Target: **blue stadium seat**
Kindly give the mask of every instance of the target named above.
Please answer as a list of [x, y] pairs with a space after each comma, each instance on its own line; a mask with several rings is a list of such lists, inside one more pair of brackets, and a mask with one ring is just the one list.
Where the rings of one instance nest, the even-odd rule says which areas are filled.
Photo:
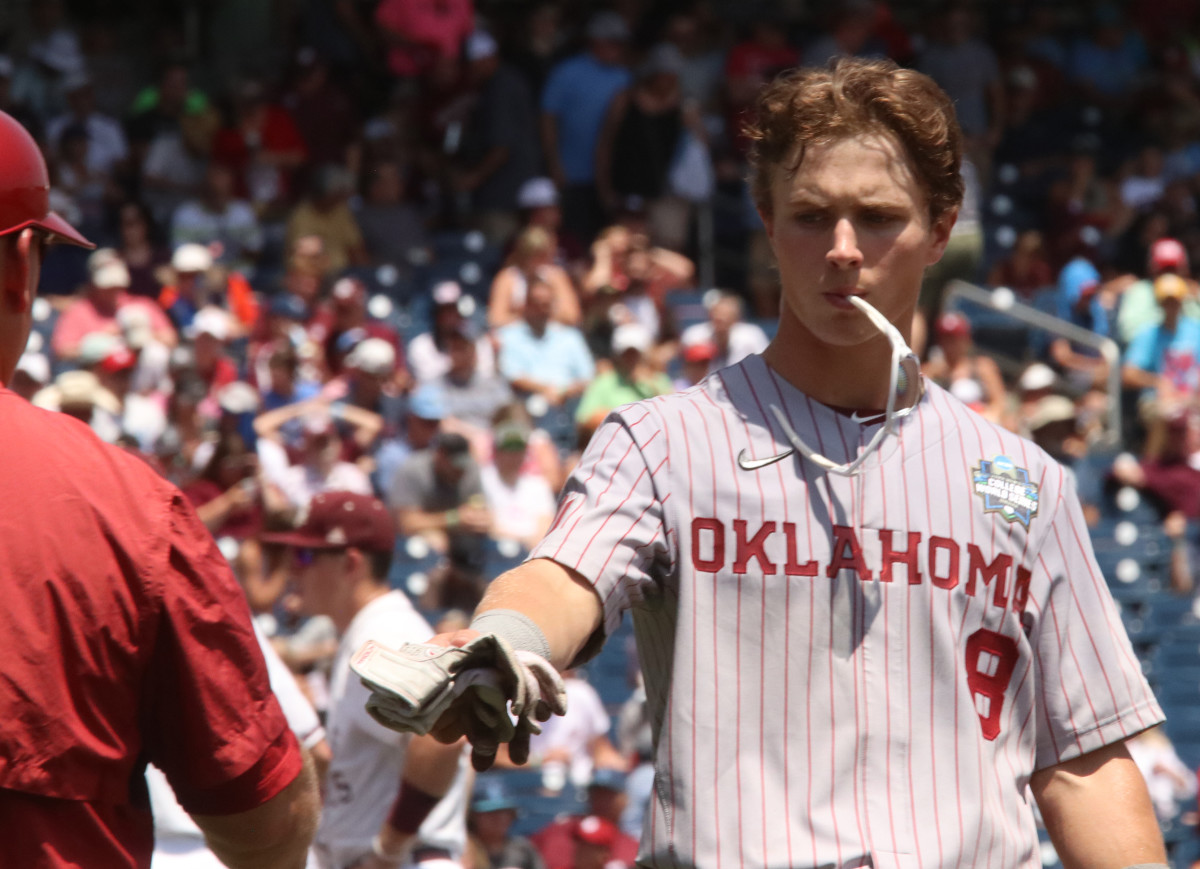
[[390, 587], [404, 591], [413, 599], [420, 597], [427, 585], [430, 574], [437, 567], [441, 560], [441, 556], [435, 552], [421, 538], [398, 538], [388, 579]]

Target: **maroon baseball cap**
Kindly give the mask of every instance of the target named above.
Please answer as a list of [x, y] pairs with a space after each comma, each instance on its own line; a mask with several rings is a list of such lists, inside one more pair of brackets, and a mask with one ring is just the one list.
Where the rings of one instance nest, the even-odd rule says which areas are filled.
[[350, 546], [376, 552], [393, 552], [395, 537], [393, 518], [380, 500], [371, 496], [339, 491], [319, 494], [312, 499], [298, 527], [291, 531], [262, 534], [262, 541], [318, 549], [332, 549]]

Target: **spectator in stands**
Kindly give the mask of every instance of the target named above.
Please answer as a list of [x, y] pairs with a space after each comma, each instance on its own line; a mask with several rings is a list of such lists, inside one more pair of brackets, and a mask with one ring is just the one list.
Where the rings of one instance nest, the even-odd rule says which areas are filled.
[[467, 77], [476, 90], [476, 99], [464, 125], [462, 142], [457, 153], [453, 181], [455, 189], [470, 196], [470, 223], [485, 234], [490, 244], [503, 247], [518, 230], [517, 195], [522, 185], [537, 174], [541, 161], [541, 149], [537, 129], [537, 114], [533, 97], [525, 80], [515, 69], [500, 60], [498, 44], [491, 35], [483, 31], [475, 31], [466, 42]]
[[[304, 418], [304, 431], [299, 460], [288, 468], [277, 483], [293, 509], [300, 510], [307, 506], [313, 497], [323, 492], [352, 492], [365, 495], [374, 494], [367, 475], [356, 465], [341, 459], [343, 445], [341, 436], [328, 410], [322, 411], [309, 408]], [[261, 437], [268, 428], [255, 423]], [[284, 407], [281, 413], [306, 404]]]
[[554, 301], [553, 290], [546, 284], [536, 282], [527, 287], [523, 318], [500, 329], [497, 334], [500, 346], [498, 370], [520, 394], [540, 396], [552, 408], [581, 395], [594, 376], [595, 366], [582, 334], [577, 328], [554, 322], [552, 316]]
[[9, 386], [12, 391], [26, 400], [31, 400], [38, 391], [49, 384], [51, 373], [50, 364], [45, 354], [35, 351], [26, 350], [19, 359]]
[[330, 79], [330, 62], [322, 52], [310, 46], [302, 46], [295, 55], [295, 70], [292, 86], [281, 100], [281, 104], [291, 117], [305, 145], [308, 165], [340, 164], [351, 165], [358, 155], [360, 124], [355, 106], [343, 88]]
[[441, 390], [446, 410], [446, 416], [455, 422], [455, 429], [469, 438], [488, 437], [492, 418], [496, 411], [511, 400], [512, 394], [508, 383], [499, 375], [483, 373], [479, 370], [477, 348], [482, 331], [472, 321], [464, 319], [446, 335], [446, 350], [451, 364], [445, 374], [432, 381]]
[[185, 330], [194, 322], [197, 312], [205, 307], [219, 308], [229, 315], [230, 338], [240, 337], [253, 331], [259, 316], [259, 304], [249, 281], [240, 272], [215, 266], [213, 255], [209, 247], [193, 243], [186, 243], [178, 247], [172, 255], [171, 266], [167, 273], [172, 281], [163, 287], [159, 295], [159, 303], [180, 330]]
[[255, 211], [247, 200], [234, 198], [234, 173], [229, 165], [213, 161], [206, 171], [203, 190], [200, 197], [183, 203], [173, 214], [171, 224], [171, 243], [175, 248], [188, 243], [205, 246], [216, 253], [215, 261], [253, 277], [255, 264], [264, 246], [264, 234]]
[[170, 261], [169, 248], [160, 241], [150, 210], [141, 201], [130, 201], [122, 204], [117, 211], [118, 231], [117, 250], [130, 272], [130, 294], [151, 299], [157, 299], [162, 288], [156, 273]]
[[324, 239], [320, 235], [310, 234], [299, 236], [293, 241], [287, 243], [288, 255], [285, 272], [283, 276], [281, 290], [301, 299], [309, 315], [315, 311], [318, 298], [327, 287], [326, 276], [330, 273], [329, 262]]
[[973, 344], [970, 322], [959, 312], [947, 312], [940, 316], [935, 325], [935, 346], [931, 349], [928, 360], [922, 367], [924, 374], [990, 421], [1004, 424], [1008, 411], [1008, 396], [1000, 370], [994, 359], [978, 351]]
[[404, 78], [415, 78], [429, 72], [436, 64], [458, 60], [461, 44], [472, 30], [474, 17], [472, 0], [384, 0], [375, 8], [375, 20], [379, 28], [378, 33], [387, 49], [387, 63], [392, 75]]
[[163, 312], [152, 301], [130, 295], [128, 291], [131, 283], [129, 271], [117, 253], [111, 249], [101, 249], [92, 253], [88, 261], [90, 278], [84, 295], [69, 304], [56, 322], [50, 344], [54, 354], [60, 360], [72, 360], [78, 355], [80, 344], [86, 335], [95, 332], [121, 333], [117, 314], [126, 307], [141, 307], [147, 312], [155, 339], [169, 347], [174, 347], [177, 341], [175, 330]]
[[200, 308], [184, 333], [192, 342], [193, 370], [207, 389], [207, 397], [200, 407], [201, 415], [215, 421], [219, 416], [218, 393], [222, 388], [238, 379], [237, 365], [229, 353], [228, 344], [233, 335], [231, 317], [222, 309], [212, 306]]
[[796, 48], [790, 44], [784, 14], [781, 9], [771, 6], [756, 9], [749, 25], [749, 33], [729, 49], [724, 66], [725, 125], [733, 134], [733, 150], [744, 157], [748, 143], [741, 134], [754, 99], [762, 87], [783, 71], [798, 66], [801, 58]]
[[1047, 256], [1042, 234], [1037, 230], [1029, 229], [1021, 232], [1008, 255], [996, 261], [990, 269], [986, 282], [989, 287], [1006, 287], [1028, 301], [1038, 291], [1051, 287], [1054, 283], [1054, 275]]
[[401, 428], [391, 432], [387, 427], [387, 419], [385, 415], [385, 428], [383, 440], [375, 453], [376, 470], [373, 476], [376, 487], [390, 505], [392, 488], [398, 468], [414, 453], [429, 448], [440, 431], [442, 421], [446, 414], [444, 401], [440, 389], [431, 383], [413, 389], [408, 399]]
[[129, 150], [124, 131], [118, 121], [97, 111], [95, 105], [95, 91], [92, 79], [86, 72], [80, 71], [63, 80], [63, 88], [69, 110], [50, 121], [46, 128], [46, 137], [52, 152], [60, 146], [62, 135], [69, 127], [76, 126], [86, 131], [86, 166], [100, 177], [111, 177], [120, 164], [128, 158]]
[[566, 267], [574, 261], [584, 249], [577, 240], [562, 231], [562, 214], [559, 192], [549, 177], [539, 176], [530, 179], [523, 184], [517, 195], [521, 230], [538, 227], [549, 232], [558, 245], [554, 259], [556, 264]]
[[1192, 567], [1196, 557], [1197, 523], [1200, 519], [1200, 471], [1190, 465], [1190, 457], [1197, 452], [1197, 424], [1194, 413], [1184, 412], [1153, 421], [1143, 458], [1139, 460], [1128, 454], [1120, 455], [1113, 464], [1112, 477], [1117, 483], [1132, 486], [1149, 494], [1161, 512], [1163, 532], [1173, 543], [1169, 565], [1169, 586], [1175, 593], [1188, 594], [1196, 587]]
[[1187, 285], [1178, 275], [1164, 274], [1155, 280], [1154, 290], [1163, 314], [1161, 323], [1147, 325], [1135, 336], [1126, 353], [1122, 370], [1122, 381], [1125, 388], [1141, 390], [1141, 414], [1144, 420], [1169, 417], [1193, 403], [1200, 395], [1200, 321], [1182, 315], [1183, 303], [1189, 292]]
[[562, 60], [568, 45], [569, 30], [563, 25], [563, 8], [551, 0], [540, 0], [529, 7], [523, 21], [514, 28], [514, 43], [506, 53], [510, 57], [513, 64], [525, 77], [535, 98], [540, 98], [545, 82], [553, 68]]
[[970, 7], [961, 3], [950, 3], [942, 10], [935, 23], [935, 32], [927, 47], [918, 57], [918, 68], [933, 78], [949, 95], [955, 104], [956, 114], [963, 133], [967, 150], [984, 180], [990, 177], [990, 152], [999, 142], [1005, 119], [1005, 94], [995, 54], [989, 45], [975, 36], [976, 27]]
[[646, 210], [651, 238], [665, 247], [678, 250], [686, 245], [691, 210], [686, 200], [672, 194], [669, 177], [686, 136], [696, 137], [702, 144], [707, 139], [697, 107], [684, 104], [679, 79], [684, 60], [678, 49], [670, 43], [661, 43], [652, 49], [640, 67], [633, 85], [616, 96], [609, 106], [596, 150], [596, 184], [603, 204], [610, 218], [619, 213], [622, 203], [633, 197], [640, 198]]
[[[1117, 334], [1122, 344], [1129, 344], [1137, 333], [1146, 326], [1161, 321], [1162, 311], [1155, 294], [1154, 282], [1160, 275], [1173, 274], [1190, 281], [1190, 272], [1187, 251], [1179, 241], [1173, 238], [1161, 238], [1151, 243], [1146, 270], [1147, 277], [1135, 278], [1122, 289], [1117, 318]], [[1192, 288], [1184, 302], [1184, 314], [1189, 317], [1200, 318], [1200, 304], [1193, 282], [1188, 285]]]
[[344, 276], [333, 283], [328, 301], [319, 306], [308, 325], [310, 337], [322, 346], [327, 372], [335, 377], [341, 373], [345, 357], [359, 341], [369, 338], [378, 338], [388, 342], [396, 353], [396, 365], [400, 371], [406, 370], [401, 350], [402, 343], [397, 333], [386, 323], [370, 318], [367, 311], [368, 295], [367, 287], [360, 279]]
[[493, 516], [492, 536], [497, 539], [518, 541], [526, 551], [539, 541], [549, 527], [555, 512], [554, 492], [546, 478], [528, 462], [528, 450], [531, 433], [527, 427], [517, 423], [500, 424], [495, 429], [491, 462], [483, 466], [481, 473], [482, 486], [488, 508]]
[[265, 87], [261, 82], [250, 80], [240, 84], [233, 96], [233, 122], [220, 130], [213, 141], [211, 156], [213, 161], [228, 166], [234, 175], [234, 191], [237, 196], [248, 200], [260, 212], [274, 212], [281, 204], [290, 200], [294, 174], [308, 159], [306, 146], [290, 114], [280, 105], [269, 100]]
[[326, 165], [316, 169], [312, 180], [310, 194], [292, 212], [287, 221], [286, 237], [288, 246], [292, 247], [304, 236], [317, 236], [324, 245], [325, 276], [337, 276], [348, 266], [361, 266], [369, 263], [361, 232], [348, 204], [348, 199], [353, 191], [351, 175], [343, 166]]
[[671, 290], [692, 285], [695, 275], [695, 266], [689, 258], [677, 252], [653, 245], [641, 227], [618, 224], [605, 230], [592, 246], [593, 264], [582, 280], [582, 293], [588, 313], [589, 335], [597, 338], [597, 323], [612, 322], [629, 317], [614, 317], [611, 312], [612, 306], [621, 305], [657, 337], [663, 337], [661, 325], [666, 312], [666, 294]]
[[627, 861], [614, 859], [614, 853], [621, 833], [613, 823], [595, 815], [582, 818], [571, 832], [575, 845], [572, 869], [630, 869], [634, 864]]
[[390, 159], [381, 159], [367, 168], [364, 181], [364, 195], [353, 212], [363, 237], [364, 247], [373, 265], [404, 263], [428, 253], [429, 242], [421, 209], [408, 198], [405, 175], [399, 163]]
[[583, 393], [575, 415], [579, 431], [579, 443], [586, 443], [599, 425], [612, 410], [625, 404], [675, 391], [671, 381], [664, 373], [651, 367], [647, 356], [653, 348], [653, 337], [645, 327], [638, 323], [626, 323], [614, 329], [612, 340], [612, 366], [595, 377]]
[[116, 443], [121, 435], [119, 419], [121, 409], [119, 399], [102, 386], [94, 373], [82, 370], [68, 370], [59, 374], [52, 383], [32, 396], [31, 402], [38, 407], [67, 414], [89, 426], [98, 437], [109, 443]]
[[674, 386], [676, 390], [685, 390], [699, 383], [713, 371], [713, 361], [716, 357], [717, 351], [715, 344], [708, 340], [681, 338], [679, 353], [680, 361], [680, 376], [675, 379]]
[[1126, 26], [1122, 12], [1115, 3], [1103, 3], [1096, 7], [1091, 17], [1091, 32], [1075, 41], [1068, 54], [1067, 69], [1069, 76], [1083, 99], [1093, 104], [1118, 112], [1128, 108], [1130, 100], [1141, 83], [1142, 73], [1148, 68], [1149, 58], [1143, 39], [1135, 28]]
[[555, 820], [532, 835], [531, 840], [538, 849], [546, 863], [546, 869], [574, 869], [579, 866], [577, 851], [579, 844], [600, 844], [603, 836], [603, 842], [610, 850], [610, 858], [625, 866], [633, 867], [637, 853], [638, 840], [619, 829], [619, 822], [625, 807], [625, 776], [618, 769], [598, 768], [591, 776], [587, 786], [588, 810], [586, 814], [563, 817]]
[[[1114, 327], [1119, 299], [1113, 284], [1103, 284], [1100, 272], [1087, 255], [1079, 254], [1064, 266], [1059, 275], [1057, 287], [1058, 316], [1099, 336], [1111, 336]], [[1049, 357], [1078, 389], [1105, 388], [1110, 370], [1107, 360], [1094, 348], [1060, 337], [1051, 339]]]
[[[461, 287], [457, 282], [445, 281], [435, 286], [431, 293], [433, 305], [430, 331], [418, 334], [409, 342], [407, 356], [413, 378], [417, 383], [431, 382], [442, 376], [449, 370], [450, 362], [447, 346], [448, 339], [466, 319], [463, 314], [463, 295]], [[487, 336], [480, 336], [476, 348], [478, 371], [487, 376], [495, 371], [495, 354], [491, 339]]]
[[603, 11], [595, 14], [586, 27], [588, 50], [562, 62], [551, 71], [542, 94], [541, 130], [544, 154], [550, 174], [562, 193], [564, 228], [585, 244], [591, 241], [602, 225], [603, 213], [595, 188], [595, 166], [596, 148], [607, 111], [613, 98], [630, 84], [631, 77], [623, 62], [630, 31], [626, 21], [615, 12]]
[[888, 56], [885, 44], [873, 38], [876, 24], [875, 3], [870, 0], [840, 0], [829, 12], [824, 32], [806, 46], [803, 53], [806, 65], [823, 66], [840, 57], [882, 58]]
[[545, 864], [534, 844], [524, 837], [511, 835], [511, 828], [518, 815], [519, 803], [506, 789], [502, 773], [478, 776], [469, 810], [467, 823], [472, 843], [478, 850], [478, 859], [472, 863], [474, 869], [546, 869]]
[[57, 194], [69, 197], [77, 211], [82, 231], [94, 236], [102, 231], [107, 201], [114, 186], [110, 175], [106, 172], [95, 169], [88, 162], [89, 134], [84, 126], [71, 123], [61, 134], [57, 157], [52, 164]]
[[455, 607], [472, 611], [482, 594], [486, 541], [494, 523], [483, 493], [479, 466], [472, 457], [467, 439], [458, 433], [442, 432], [435, 437], [430, 447], [413, 453], [398, 469], [390, 489], [390, 506], [394, 514], [398, 533], [405, 537], [420, 535], [434, 551], [445, 555], [444, 562], [430, 579], [430, 588], [426, 602], [437, 608]]
[[760, 326], [744, 321], [744, 303], [740, 296], [729, 292], [720, 292], [707, 306], [708, 321], [687, 327], [679, 339], [684, 346], [698, 345], [707, 343], [713, 346], [715, 353], [711, 361], [710, 372], [735, 364], [750, 355], [762, 352], [767, 346], [768, 338]]
[[581, 318], [580, 301], [570, 278], [565, 270], [555, 262], [556, 244], [553, 233], [541, 227], [531, 226], [521, 231], [517, 238], [508, 264], [497, 273], [492, 283], [488, 305], [488, 325], [496, 330], [521, 319], [530, 285], [536, 281], [549, 286], [553, 296], [552, 320], [571, 326], [578, 326]]
[[184, 494], [197, 510], [197, 514], [215, 537], [230, 536], [240, 540], [256, 537], [263, 528], [262, 507], [257, 476], [258, 465], [255, 453], [248, 448], [243, 438], [233, 430], [222, 434], [217, 441], [208, 460], [195, 480], [183, 488]]

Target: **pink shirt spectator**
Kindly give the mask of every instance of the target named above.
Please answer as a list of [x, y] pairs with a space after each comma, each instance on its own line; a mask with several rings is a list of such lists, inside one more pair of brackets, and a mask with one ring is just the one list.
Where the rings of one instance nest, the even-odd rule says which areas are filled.
[[453, 59], [459, 55], [461, 43], [473, 28], [473, 5], [471, 0], [382, 0], [376, 11], [376, 21], [386, 30], [385, 38], [390, 46], [388, 56], [389, 67], [394, 74], [401, 76], [414, 76], [424, 72], [436, 59]]
[[133, 307], [146, 312], [152, 332], [156, 339], [171, 346], [175, 343], [173, 326], [160, 307], [148, 300], [123, 292], [118, 295], [114, 312], [107, 314], [98, 309], [91, 298], [85, 296], [69, 306], [62, 314], [56, 324], [51, 339], [51, 347], [57, 357], [66, 359], [73, 358], [78, 354], [80, 344], [85, 336], [94, 332], [100, 332], [121, 335], [123, 331], [115, 313], [127, 307]]

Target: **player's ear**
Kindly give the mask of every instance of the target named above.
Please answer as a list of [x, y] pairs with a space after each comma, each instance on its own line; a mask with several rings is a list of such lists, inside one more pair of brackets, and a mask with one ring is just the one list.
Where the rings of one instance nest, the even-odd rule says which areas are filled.
[[931, 229], [933, 240], [927, 265], [932, 265], [942, 258], [950, 238], [951, 232], [957, 220], [958, 214], [958, 208], [946, 210], [934, 220]]
[[26, 228], [14, 236], [7, 236], [0, 240], [2, 271], [0, 271], [0, 293], [5, 309], [14, 313], [23, 313], [31, 307], [36, 289], [36, 281], [33, 271], [36, 266], [35, 231], [31, 228]]

